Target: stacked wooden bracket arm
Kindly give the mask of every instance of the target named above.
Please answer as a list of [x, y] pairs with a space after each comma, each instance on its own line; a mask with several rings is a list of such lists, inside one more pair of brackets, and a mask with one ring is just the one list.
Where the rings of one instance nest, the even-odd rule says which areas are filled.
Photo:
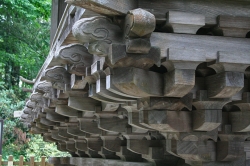
[[[179, 6], [172, 0], [167, 2], [142, 0], [135, 1], [128, 1], [122, 8], [120, 2], [113, 0], [98, 1], [94, 0], [86, 1], [65, 0], [66, 2], [91, 10], [97, 13], [88, 17], [83, 14], [82, 19], [76, 20], [71, 30], [76, 42], [57, 46], [52, 51], [53, 59], [35, 83], [33, 92], [23, 111], [22, 120], [29, 125], [33, 133], [42, 135], [45, 141], [56, 143], [59, 150], [71, 153], [73, 157], [61, 161], [55, 158], [53, 162], [63, 165], [81, 165], [85, 163], [97, 163], [101, 165], [115, 165], [111, 159], [160, 165], [229, 165], [249, 165], [250, 145], [250, 66], [250, 40], [245, 37], [250, 30], [249, 12], [245, 8], [250, 9], [250, 2], [239, 4], [230, 0], [224, 13], [221, 4], [226, 4], [226, 0], [219, 2], [216, 8], [212, 2], [207, 2], [207, 8], [199, 9], [198, 6], [205, 5], [203, 1], [193, 1], [194, 8], [188, 4], [180, 2]], [[235, 17], [237, 9], [233, 9], [234, 5], [243, 11]], [[216, 14], [209, 13], [214, 8]], [[98, 160], [93, 158], [102, 158], [108, 160]], [[179, 11], [173, 11], [177, 6]], [[125, 164], [117, 160], [120, 165]]]

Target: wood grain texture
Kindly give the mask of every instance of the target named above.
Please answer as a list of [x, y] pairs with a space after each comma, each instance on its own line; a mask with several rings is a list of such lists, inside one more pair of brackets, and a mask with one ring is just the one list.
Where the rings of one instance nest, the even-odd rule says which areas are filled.
[[180, 98], [161, 97], [149, 97], [145, 98], [137, 99], [137, 103], [138, 109], [142, 110], [151, 110], [155, 109], [160, 110], [165, 110], [178, 111], [184, 108], [189, 109], [187, 110], [192, 110], [191, 102], [193, 97], [191, 93], [189, 93], [182, 98], [178, 99]]
[[168, 11], [167, 14], [166, 21], [166, 25], [165, 25], [167, 29], [171, 29], [171, 32], [175, 33], [179, 33], [196, 34], [199, 28], [200, 28], [205, 25], [205, 16], [204, 16], [201, 14], [190, 13], [186, 12], [174, 11]]
[[208, 92], [208, 96], [211, 98], [229, 98], [231, 97], [241, 90], [244, 86], [244, 74], [239, 72], [221, 72], [223, 73], [218, 73], [218, 74], [207, 77], [206, 78], [206, 84]]
[[193, 121], [193, 130], [198, 131], [209, 131], [213, 130], [217, 128], [221, 125], [222, 121], [222, 110], [194, 110], [192, 111]]
[[248, 55], [250, 50], [249, 45], [249, 39], [239, 38], [234, 38], [228, 37], [228, 38], [217, 36], [205, 36], [195, 35], [179, 34], [163, 33], [153, 32], [150, 39], [152, 45], [161, 49], [161, 58], [163, 58], [167, 57], [167, 51], [169, 48], [182, 49], [186, 48], [190, 50], [197, 50], [205, 52], [205, 56], [207, 61], [217, 60], [217, 52], [220, 51], [230, 52], [235, 54], [236, 56], [238, 52], [239, 53], [242, 53]]
[[160, 49], [155, 47], [152, 47], [149, 51], [148, 53], [137, 54], [133, 53], [127, 53], [126, 50], [126, 46], [121, 44], [112, 44], [109, 48], [109, 54], [108, 56], [110, 60], [110, 66], [114, 68], [123, 67], [134, 67], [144, 69], [148, 69], [154, 65], [155, 64], [158, 66], [160, 66]]
[[120, 68], [115, 70], [114, 71], [113, 80], [113, 84], [121, 91], [126, 94], [139, 97], [158, 96], [162, 96], [162, 81], [163, 83], [162, 75], [157, 73], [144, 70], [136, 68]]
[[74, 109], [81, 111], [96, 111], [96, 107], [100, 106], [101, 104], [101, 103], [93, 99], [87, 97], [83, 98], [75, 97], [71, 96], [73, 97], [69, 97], [68, 102], [68, 106]]
[[244, 142], [236, 141], [221, 141], [217, 142], [217, 150], [216, 157], [218, 161], [232, 161], [239, 158], [244, 155]]
[[235, 16], [221, 15], [218, 18], [218, 28], [222, 30], [223, 34], [223, 36], [240, 37], [241, 37], [245, 38], [247, 34], [250, 30], [250, 17]]
[[147, 0], [139, 0], [139, 2], [138, 7], [142, 8], [154, 14], [157, 20], [161, 20], [166, 18], [166, 13], [169, 11], [177, 11], [201, 14], [205, 16], [205, 23], [209, 25], [210, 24], [211, 24], [215, 25], [217, 16], [220, 15], [243, 16], [248, 17], [250, 13], [249, 8], [250, 8], [250, 4], [248, 0], [244, 0], [239, 2], [238, 1], [228, 0], [223, 0], [219, 2], [215, 0], [207, 1], [194, 0], [183, 2], [184, 1], [169, 0], [171, 1], [153, 0], [155, 1]]
[[137, 0], [98, 0], [92, 0], [88, 1], [84, 0], [66, 0], [67, 3], [77, 6], [83, 7], [83, 8], [91, 10], [100, 14], [107, 15], [114, 15], [112, 16], [121, 15], [125, 15], [129, 10], [137, 8]]
[[191, 117], [191, 113], [186, 111], [165, 111], [161, 110], [161, 111], [152, 110], [148, 111], [146, 110], [142, 112], [141, 111], [140, 119], [141, 123], [146, 126], [153, 129], [164, 132], [188, 132], [192, 130], [191, 127], [191, 122], [192, 124]]

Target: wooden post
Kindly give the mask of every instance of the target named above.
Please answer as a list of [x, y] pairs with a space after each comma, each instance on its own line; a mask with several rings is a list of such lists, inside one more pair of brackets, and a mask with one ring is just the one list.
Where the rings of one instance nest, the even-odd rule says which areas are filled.
[[8, 159], [8, 166], [13, 166], [13, 156], [11, 154]]
[[44, 156], [42, 156], [41, 161], [41, 166], [45, 166], [46, 165], [45, 162], [46, 157]]
[[19, 158], [19, 166], [23, 166], [23, 157], [22, 154]]
[[32, 157], [34, 156], [30, 157], [30, 166], [34, 166], [34, 157]]

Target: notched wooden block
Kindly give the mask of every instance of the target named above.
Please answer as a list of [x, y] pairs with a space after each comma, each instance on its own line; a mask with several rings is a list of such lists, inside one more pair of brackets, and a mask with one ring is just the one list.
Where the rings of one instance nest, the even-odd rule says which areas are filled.
[[204, 15], [192, 13], [175, 11], [169, 11], [167, 14], [167, 26], [171, 27], [172, 28], [172, 32], [177, 33], [181, 33], [196, 34], [197, 30], [203, 26], [205, 25], [205, 17]]
[[101, 104], [100, 102], [88, 97], [82, 97], [84, 98], [70, 96], [68, 100], [68, 106], [74, 109], [82, 111], [91, 111], [95, 112], [96, 111], [96, 107], [100, 106]]
[[206, 61], [206, 54], [204, 51], [189, 49], [181, 49], [169, 48], [167, 51], [167, 56], [163, 59], [162, 64], [162, 65], [166, 67], [168, 71], [167, 73], [164, 73], [164, 96], [173, 97], [182, 97], [191, 91], [195, 84], [195, 71], [197, 66], [201, 63], [205, 61]]
[[216, 146], [217, 151], [216, 156], [217, 161], [233, 161], [238, 159], [244, 155], [244, 142], [240, 141], [218, 141]]
[[133, 96], [141, 97], [156, 96], [162, 96], [163, 94], [162, 90], [163, 88], [163, 79], [161, 74], [154, 72], [153, 72], [131, 67], [132, 68], [120, 68], [114, 69], [113, 81], [113, 85], [115, 85], [117, 89], [126, 94]]
[[161, 60], [160, 53], [160, 49], [156, 47], [151, 47], [151, 49], [146, 53], [138, 54], [134, 53], [130, 53], [126, 52], [126, 45], [120, 44], [111, 44], [109, 48], [109, 54], [108, 56], [113, 67], [134, 67], [144, 69], [148, 69], [154, 65], [155, 64], [158, 66], [160, 66], [160, 58]]
[[241, 37], [245, 38], [248, 32], [250, 32], [250, 17], [235, 16], [223, 15], [219, 15], [217, 21], [217, 28], [221, 29], [223, 32], [223, 36], [237, 37]]
[[193, 130], [200, 131], [209, 131], [213, 130], [217, 128], [221, 125], [222, 121], [222, 110], [194, 110], [192, 111], [193, 121]]
[[195, 74], [194, 70], [178, 69], [174, 69], [176, 70], [173, 70], [164, 74], [164, 96], [173, 97], [182, 97], [191, 91], [195, 84]]
[[248, 103], [241, 103], [239, 104], [235, 104], [232, 108], [231, 112], [229, 112], [229, 122], [231, 123], [232, 127], [232, 131], [235, 132], [250, 132], [250, 104]]
[[87, 83], [84, 79], [84, 77], [82, 76], [78, 76], [74, 74], [71, 74], [71, 89], [74, 90], [81, 90], [85, 88]]
[[223, 72], [210, 76], [206, 77], [206, 82], [208, 93], [208, 97], [213, 98], [229, 98], [231, 97], [240, 91], [244, 86], [244, 73], [236, 72]]
[[197, 161], [203, 161], [208, 162], [217, 160], [216, 159], [216, 144], [215, 142], [210, 140], [204, 141], [189, 141], [171, 140], [167, 140], [167, 152], [169, 152], [171, 154], [177, 155], [177, 156], [182, 158], [186, 160]]
[[99, 128], [105, 131], [112, 132], [117, 132], [121, 133], [126, 131], [126, 127], [128, 126], [128, 119], [126, 118], [121, 119], [118, 117], [114, 117], [110, 118], [99, 118], [98, 121], [98, 128]]
[[191, 111], [192, 109], [192, 101], [193, 97], [192, 93], [190, 93], [181, 98], [162, 97], [150, 97], [137, 99], [137, 105], [139, 110], [143, 109], [144, 110], [162, 109], [165, 110], [178, 111], [184, 108], [185, 108]]
[[192, 122], [191, 117], [191, 112], [185, 111], [177, 111], [151, 110], [143, 110], [145, 111], [140, 111], [140, 120], [141, 124], [153, 129], [164, 132], [188, 132], [192, 131], [192, 125], [191, 127]]

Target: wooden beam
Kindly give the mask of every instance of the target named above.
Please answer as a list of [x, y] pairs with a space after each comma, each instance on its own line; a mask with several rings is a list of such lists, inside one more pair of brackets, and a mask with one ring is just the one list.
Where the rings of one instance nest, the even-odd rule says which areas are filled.
[[130, 10], [137, 8], [137, 0], [87, 0], [66, 0], [67, 3], [70, 4], [77, 6], [94, 11], [94, 12], [105, 15], [110, 15], [115, 16], [124, 15]]

